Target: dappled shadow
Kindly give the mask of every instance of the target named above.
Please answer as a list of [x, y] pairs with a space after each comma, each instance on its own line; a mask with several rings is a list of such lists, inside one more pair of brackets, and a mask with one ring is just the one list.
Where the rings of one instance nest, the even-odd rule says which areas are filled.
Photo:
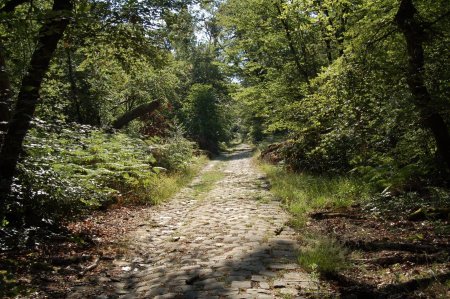
[[413, 298], [412, 292], [421, 289], [423, 289], [435, 282], [444, 282], [450, 280], [450, 271], [445, 273], [410, 280], [406, 282], [389, 284], [380, 288], [376, 286], [349, 278], [338, 274], [328, 276], [328, 278], [340, 284], [341, 298], [360, 298], [369, 299], [392, 298]]
[[378, 241], [370, 241], [352, 240], [348, 240], [343, 242], [347, 247], [354, 249], [368, 251], [396, 250], [400, 251], [404, 251], [416, 253], [434, 253], [442, 251], [449, 253], [450, 251], [448, 244], [437, 244], [429, 245], [425, 244], [403, 243], [398, 242]]
[[[416, 265], [427, 265], [433, 263], [448, 263], [449, 259], [449, 249], [447, 245], [441, 244], [420, 244], [396, 242], [380, 241], [347, 240], [342, 242], [351, 249], [366, 252], [377, 252], [381, 251], [394, 253], [393, 255], [367, 260], [366, 262], [383, 268], [387, 268], [393, 265], [398, 264], [410, 263]], [[366, 299], [379, 298], [416, 298], [414, 292], [420, 290], [424, 290], [433, 283], [444, 283], [450, 279], [450, 272], [447, 267], [445, 271], [439, 274], [429, 273], [407, 281], [387, 284], [381, 287], [375, 283], [371, 283], [364, 280], [353, 278], [346, 274], [328, 274], [326, 278], [337, 283], [341, 294], [341, 298], [362, 298]]]
[[[276, 239], [262, 245], [257, 246], [252, 250], [239, 257], [230, 256], [214, 265], [204, 266], [193, 264], [179, 265], [179, 270], [174, 273], [168, 273], [162, 268], [156, 270], [164, 275], [156, 279], [144, 283], [138, 272], [128, 278], [126, 289], [130, 298], [150, 298], [160, 295], [165, 295], [165, 298], [210, 298], [214, 296], [232, 296], [243, 294], [257, 298], [272, 298], [268, 283], [275, 281], [289, 271], [302, 273], [296, 263], [298, 251], [294, 240]], [[305, 273], [302, 280], [297, 277], [293, 280], [284, 280], [274, 287], [281, 289], [290, 286], [296, 289], [301, 289], [305, 292], [312, 292], [315, 286]], [[145, 286], [150, 289], [143, 297], [138, 288], [142, 290]], [[167, 265], [167, 269], [173, 269], [173, 265]], [[168, 295], [167, 288], [172, 290]], [[193, 256], [197, 258], [202, 256]]]
[[215, 159], [223, 161], [229, 161], [246, 159], [252, 156], [253, 150], [253, 149], [245, 147], [246, 148], [243, 148], [233, 149], [233, 151], [229, 153], [222, 153], [217, 157]]

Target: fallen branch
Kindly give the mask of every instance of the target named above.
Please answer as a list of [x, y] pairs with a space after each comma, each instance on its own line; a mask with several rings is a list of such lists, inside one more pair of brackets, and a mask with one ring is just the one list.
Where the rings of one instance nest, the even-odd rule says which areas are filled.
[[73, 264], [76, 264], [87, 261], [92, 259], [92, 256], [90, 255], [83, 255], [79, 256], [59, 257], [54, 257], [50, 259], [50, 263], [53, 265], [60, 266], [65, 266]]
[[151, 113], [160, 107], [161, 102], [157, 100], [150, 103], [146, 103], [139, 106], [130, 111], [127, 112], [118, 118], [112, 123], [112, 127], [115, 129], [120, 129], [122, 128], [135, 119], [149, 113]]
[[316, 220], [320, 220], [334, 218], [344, 218], [360, 220], [365, 218], [358, 215], [351, 214], [347, 213], [331, 212], [316, 212], [310, 214], [310, 217]]
[[403, 243], [383, 242], [379, 242], [375, 241], [371, 242], [366, 242], [358, 240], [344, 240], [343, 242], [346, 247], [367, 251], [379, 251], [383, 250], [404, 251], [417, 253], [424, 252], [431, 253], [435, 253], [441, 251], [448, 251], [447, 245], [427, 245], [417, 244]]
[[420, 221], [429, 219], [434, 220], [440, 219], [443, 220], [449, 220], [450, 218], [450, 208], [420, 208], [408, 216], [408, 220], [413, 221]]
[[97, 267], [98, 266], [101, 259], [101, 257], [97, 257], [92, 264], [83, 269], [78, 275], [80, 277], [84, 276], [87, 272], [91, 271]]
[[383, 267], [394, 264], [410, 262], [416, 264], [427, 264], [432, 263], [447, 262], [449, 258], [447, 254], [443, 253], [438, 253], [436, 254], [432, 254], [404, 255], [396, 255], [387, 257], [368, 259], [355, 259], [352, 261], [358, 262], [369, 263], [378, 265]]

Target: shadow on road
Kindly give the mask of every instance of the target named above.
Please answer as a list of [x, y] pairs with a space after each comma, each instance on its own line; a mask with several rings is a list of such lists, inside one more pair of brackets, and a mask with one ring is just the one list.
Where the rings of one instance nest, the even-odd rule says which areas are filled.
[[[302, 287], [309, 292], [316, 286], [305, 275], [303, 280], [296, 277], [291, 281], [282, 278], [282, 274], [289, 270], [295, 271], [299, 269], [296, 263], [298, 252], [293, 241], [277, 239], [260, 246], [239, 258], [230, 256], [225, 260], [212, 266], [204, 267], [193, 264], [180, 265], [180, 270], [175, 273], [165, 273], [162, 269], [163, 276], [148, 283], [149, 291], [143, 296], [149, 298], [164, 294], [164, 298], [210, 298], [214, 296], [229, 296], [238, 295], [242, 289], [246, 289], [246, 294], [258, 298], [273, 298], [269, 290], [269, 283], [280, 289], [288, 287], [294, 283], [296, 288]], [[130, 298], [138, 298], [140, 292], [136, 292], [138, 287], [135, 282], [141, 280], [137, 277], [130, 276], [126, 287]], [[169, 294], [165, 291], [168, 287], [173, 292]], [[189, 269], [183, 271], [184, 266]], [[195, 267], [191, 270], [189, 266]], [[139, 286], [142, 288], [142, 281]]]

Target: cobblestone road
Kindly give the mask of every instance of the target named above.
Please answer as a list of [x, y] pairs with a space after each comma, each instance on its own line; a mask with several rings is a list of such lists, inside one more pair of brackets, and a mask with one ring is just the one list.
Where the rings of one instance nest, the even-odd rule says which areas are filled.
[[[252, 164], [251, 153], [248, 148], [243, 147], [219, 160], [212, 161], [196, 179], [169, 202], [149, 210], [148, 219], [142, 219], [141, 227], [129, 236], [125, 236], [127, 253], [122, 259], [113, 261], [108, 272], [98, 278], [95, 284], [88, 289], [84, 285], [75, 291], [69, 298], [282, 298], [299, 298], [315, 286], [307, 274], [302, 271], [296, 263], [298, 236], [287, 224], [289, 217], [267, 190], [267, 184], [263, 176]], [[210, 170], [223, 172], [223, 178], [216, 182], [213, 188], [203, 194], [198, 193], [196, 186], [202, 183], [202, 178]]]

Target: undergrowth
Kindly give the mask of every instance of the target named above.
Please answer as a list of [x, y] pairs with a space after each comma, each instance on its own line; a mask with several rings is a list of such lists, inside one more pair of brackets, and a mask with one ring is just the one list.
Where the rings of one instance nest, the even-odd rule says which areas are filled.
[[[291, 225], [299, 229], [304, 227], [308, 219], [308, 215], [315, 210], [327, 208], [345, 208], [357, 203], [364, 201], [369, 198], [370, 190], [361, 182], [356, 178], [348, 176], [323, 176], [304, 173], [296, 173], [287, 171], [281, 167], [261, 162], [258, 162], [260, 168], [266, 173], [271, 185], [271, 191], [282, 203], [292, 215]], [[348, 267], [347, 256], [347, 249], [337, 241], [326, 236], [311, 234], [310, 236], [306, 236], [304, 244], [299, 254], [298, 261], [305, 269], [313, 273], [322, 274], [335, 273]], [[303, 235], [308, 234], [304, 230]]]
[[189, 182], [205, 162], [206, 158], [194, 157], [194, 144], [175, 131], [172, 136], [164, 139], [159, 138], [145, 139], [131, 136], [121, 133], [111, 133], [88, 126], [73, 124], [50, 125], [36, 120], [34, 128], [28, 136], [25, 145], [26, 155], [19, 167], [19, 174], [13, 186], [12, 195], [6, 206], [7, 213], [2, 225], [7, 223], [33, 225], [37, 223], [71, 218], [93, 209], [105, 208], [114, 203], [125, 204], [157, 204], [165, 200]]
[[271, 184], [271, 190], [275, 196], [279, 198], [285, 206], [294, 216], [294, 221], [296, 225], [300, 226], [304, 225], [307, 219], [308, 213], [316, 209], [327, 208], [338, 208], [347, 207], [357, 202], [361, 202], [368, 198], [370, 190], [355, 178], [344, 176], [333, 176], [335, 177], [288, 172], [281, 167], [264, 163], [259, 163], [260, 168], [266, 173]]

